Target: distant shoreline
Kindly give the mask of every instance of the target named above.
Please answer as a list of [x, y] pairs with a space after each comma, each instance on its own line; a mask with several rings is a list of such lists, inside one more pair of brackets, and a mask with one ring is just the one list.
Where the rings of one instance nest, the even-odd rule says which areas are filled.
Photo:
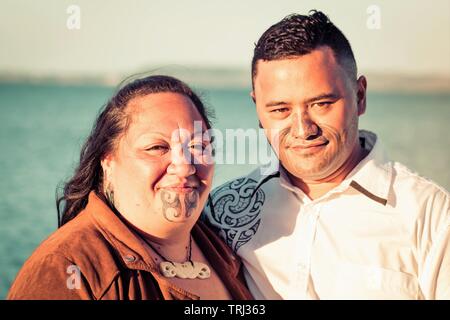
[[[125, 75], [121, 73], [101, 75], [74, 75], [70, 76], [64, 75], [32, 75], [23, 73], [5, 72], [0, 72], [0, 84], [9, 83], [43, 84], [68, 85], [87, 85], [111, 87], [115, 87], [130, 75], [142, 76], [148, 74], [165, 74], [177, 77], [195, 87], [233, 89], [246, 89], [251, 87], [250, 72], [244, 68], [240, 69], [234, 68], [204, 68], [182, 67], [166, 67], [162, 68], [149, 68], [150, 72], [132, 72]], [[390, 73], [362, 72], [368, 78], [368, 86], [369, 92], [439, 93], [450, 93], [450, 76], [440, 75], [411, 75]]]

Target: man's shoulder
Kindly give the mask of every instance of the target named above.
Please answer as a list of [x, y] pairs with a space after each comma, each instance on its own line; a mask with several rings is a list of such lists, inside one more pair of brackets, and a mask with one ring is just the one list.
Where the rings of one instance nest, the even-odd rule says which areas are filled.
[[417, 196], [425, 199], [431, 196], [438, 196], [442, 198], [449, 198], [450, 196], [449, 192], [446, 189], [430, 179], [421, 175], [400, 162], [393, 162], [392, 166], [394, 170], [395, 179], [394, 180], [394, 186], [399, 193], [413, 194]]
[[207, 205], [211, 209], [221, 212], [226, 210], [232, 213], [240, 213], [244, 208], [248, 208], [249, 203], [253, 201], [256, 203], [264, 202], [267, 193], [263, 190], [267, 187], [269, 181], [273, 178], [279, 177], [279, 172], [275, 171], [268, 174], [262, 174], [260, 168], [257, 168], [245, 176], [234, 178], [218, 186], [212, 191]]
[[224, 183], [213, 190], [210, 196], [202, 216], [202, 220], [215, 229], [219, 235], [223, 238], [232, 249], [236, 251], [244, 244], [249, 241], [256, 232], [259, 226], [261, 218], [261, 210], [267, 197], [264, 186], [271, 178], [279, 176], [279, 172], [274, 172], [268, 175], [261, 174], [261, 170], [258, 168], [246, 175], [236, 178]]
[[450, 196], [447, 190], [430, 179], [424, 177], [398, 162], [393, 162], [393, 170], [394, 178], [390, 194], [391, 202], [395, 204], [403, 212], [408, 212], [408, 215], [414, 217], [416, 222], [420, 222], [420, 225], [429, 229], [433, 233], [448, 227], [450, 224]]
[[237, 196], [245, 198], [249, 196], [249, 191], [254, 190], [262, 186], [264, 183], [272, 178], [279, 176], [279, 171], [274, 171], [267, 174], [263, 174], [261, 168], [256, 168], [248, 174], [231, 179], [215, 188], [211, 193], [211, 197], [214, 201], [221, 197], [222, 199], [225, 194], [236, 193]]

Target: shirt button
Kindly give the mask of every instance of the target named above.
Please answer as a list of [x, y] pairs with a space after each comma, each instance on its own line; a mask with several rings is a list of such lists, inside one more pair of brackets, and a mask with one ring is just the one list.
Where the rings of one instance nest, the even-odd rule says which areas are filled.
[[306, 271], [306, 266], [303, 264], [298, 264], [298, 270], [303, 273], [304, 272]]
[[136, 257], [132, 255], [126, 255], [125, 257], [124, 255], [124, 260], [129, 263], [134, 262], [136, 261]]

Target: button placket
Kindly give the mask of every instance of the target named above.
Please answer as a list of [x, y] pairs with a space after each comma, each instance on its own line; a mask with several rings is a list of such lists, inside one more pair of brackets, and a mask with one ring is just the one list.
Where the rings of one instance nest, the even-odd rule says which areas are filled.
[[309, 277], [310, 273], [310, 264], [312, 247], [314, 240], [318, 215], [315, 210], [312, 203], [306, 205], [300, 210], [299, 214], [301, 218], [299, 222], [299, 230], [297, 230], [298, 236], [297, 242], [300, 248], [298, 258], [295, 267], [296, 272], [294, 281], [292, 283], [292, 289], [296, 298], [305, 298], [308, 290]]

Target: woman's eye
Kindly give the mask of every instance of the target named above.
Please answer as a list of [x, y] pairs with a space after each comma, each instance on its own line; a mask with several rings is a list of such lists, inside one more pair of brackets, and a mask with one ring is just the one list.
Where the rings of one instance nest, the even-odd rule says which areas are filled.
[[151, 146], [145, 149], [145, 151], [156, 153], [162, 153], [168, 151], [169, 148], [167, 146], [161, 145], [153, 145], [155, 146]]
[[206, 147], [206, 145], [205, 144], [197, 143], [199, 144], [194, 144], [190, 145], [190, 148], [194, 150], [195, 151], [204, 151]]

